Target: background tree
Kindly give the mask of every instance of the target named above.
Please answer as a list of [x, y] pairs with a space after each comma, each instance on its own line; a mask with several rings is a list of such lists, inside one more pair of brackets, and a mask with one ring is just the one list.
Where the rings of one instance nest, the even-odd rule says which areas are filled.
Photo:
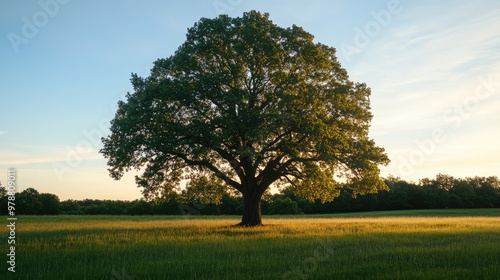
[[8, 192], [5, 186], [4, 187], [0, 181], [0, 214], [3, 215], [7, 215], [8, 213], [8, 199], [7, 194]]
[[311, 200], [317, 198], [329, 202], [339, 195], [340, 184], [337, 178], [343, 178], [347, 186], [356, 194], [371, 193], [387, 187], [380, 178], [378, 165], [388, 163], [388, 156], [367, 136], [371, 118], [369, 103], [370, 90], [365, 84], [352, 82], [337, 60], [334, 48], [313, 42], [313, 36], [295, 25], [286, 29], [274, 25], [268, 15], [253, 11], [244, 14], [240, 19], [222, 15], [215, 19], [203, 18], [188, 30], [186, 40], [172, 56], [156, 61], [149, 77], [143, 78], [133, 74], [131, 80], [135, 92], [127, 94], [127, 100], [119, 102], [115, 117], [111, 123], [111, 135], [104, 138], [101, 152], [108, 160], [110, 175], [117, 180], [132, 168], [145, 170], [135, 179], [147, 198], [175, 187], [185, 176], [198, 172], [211, 173], [243, 195], [244, 209], [241, 226], [261, 225], [260, 209], [262, 194], [273, 185], [292, 185], [296, 194]]
[[40, 210], [38, 214], [47, 215], [58, 215], [60, 212], [60, 201], [58, 197], [54, 194], [46, 193], [41, 193], [38, 197], [38, 199], [41, 205]]
[[128, 210], [128, 214], [135, 215], [151, 215], [153, 212], [153, 208], [150, 203], [146, 202], [146, 201], [141, 199], [134, 202], [134, 203]]
[[80, 215], [84, 213], [81, 210], [80, 206], [76, 200], [73, 200], [69, 199], [71, 200], [62, 201], [60, 202], [59, 207], [61, 213], [64, 214], [71, 214]]
[[23, 215], [34, 215], [41, 214], [42, 206], [40, 199], [40, 194], [36, 189], [32, 188], [27, 188], [16, 195], [16, 214]]
[[280, 215], [299, 214], [303, 214], [301, 210], [298, 206], [297, 202], [293, 201], [288, 197], [284, 198], [278, 197], [274, 199], [273, 199], [272, 203], [269, 206], [268, 213], [271, 214]]
[[8, 192], [5, 186], [4, 187], [0, 181], [0, 198], [1, 198], [7, 195]]
[[207, 176], [201, 176], [195, 175], [190, 178], [190, 180], [183, 191], [182, 190], [181, 196], [185, 203], [193, 203], [201, 205], [205, 205], [212, 204], [217, 205], [221, 204], [223, 195], [226, 193], [226, 188], [221, 180], [217, 178], [210, 178]]

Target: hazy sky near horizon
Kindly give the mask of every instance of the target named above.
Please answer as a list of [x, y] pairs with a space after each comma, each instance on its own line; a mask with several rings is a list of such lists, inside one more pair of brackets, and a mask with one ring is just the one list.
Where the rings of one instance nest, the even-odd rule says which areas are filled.
[[315, 36], [315, 41], [335, 47], [339, 60], [353, 81], [366, 83], [372, 90], [371, 103], [373, 118], [370, 134], [378, 146], [384, 147], [391, 160], [389, 165], [381, 168], [381, 176], [394, 175], [410, 181], [435, 177], [439, 172], [457, 177], [477, 176], [500, 176], [500, 3], [496, 0], [470, 1], [390, 0], [368, 1], [291, 1], [237, 0], [149, 1], [125, 0], [119, 1], [41, 0], [27, 1], [5, 0], [0, 5], [0, 86], [0, 182], [6, 184], [8, 167], [17, 169], [18, 192], [31, 186], [41, 192], [55, 193], [61, 200], [90, 198], [107, 199], [141, 199], [140, 189], [135, 186], [132, 172], [119, 181], [109, 178], [105, 159], [98, 152], [101, 147], [100, 138], [109, 134], [109, 121], [113, 118], [118, 100], [123, 100], [126, 93], [132, 90], [129, 80], [132, 72], [146, 77], [155, 59], [171, 56], [184, 41], [187, 29], [202, 17], [213, 18], [223, 12], [235, 17], [249, 10], [268, 12], [273, 22], [284, 28], [296, 24]]

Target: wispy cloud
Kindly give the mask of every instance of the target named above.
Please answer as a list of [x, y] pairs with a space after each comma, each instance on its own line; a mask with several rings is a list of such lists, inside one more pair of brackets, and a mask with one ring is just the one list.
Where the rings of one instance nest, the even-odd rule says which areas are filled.
[[[375, 115], [374, 126], [381, 133], [397, 130], [404, 131], [409, 128], [413, 130], [428, 129], [443, 125], [443, 113], [451, 107], [464, 101], [468, 96], [472, 95], [479, 82], [479, 78], [494, 74], [500, 67], [500, 38], [494, 26], [500, 22], [500, 9], [491, 10], [478, 17], [471, 17], [466, 14], [472, 3], [454, 9], [449, 16], [426, 15], [419, 11], [406, 11], [406, 17], [412, 19], [404, 24], [390, 26], [387, 34], [374, 41], [367, 52], [371, 54], [366, 56], [368, 60], [355, 66], [354, 72], [359, 76], [365, 76], [372, 80], [373, 97], [372, 104]], [[496, 115], [496, 111], [492, 109], [491, 103], [496, 103], [496, 97], [481, 104], [481, 113]], [[381, 58], [378, 54], [387, 54], [390, 49], [391, 56]], [[424, 15], [425, 20], [414, 20]], [[373, 56], [375, 61], [370, 61], [369, 56]], [[376, 69], [368, 65], [377, 65]]]
[[79, 162], [103, 159], [102, 155], [99, 154], [97, 150], [93, 149], [84, 150], [78, 147], [68, 146], [41, 146], [19, 145], [9, 145], [8, 147], [2, 148], [0, 150], [2, 157], [0, 161], [0, 165], [14, 165], [18, 166], [34, 164], [39, 164], [72, 161], [78, 160]]

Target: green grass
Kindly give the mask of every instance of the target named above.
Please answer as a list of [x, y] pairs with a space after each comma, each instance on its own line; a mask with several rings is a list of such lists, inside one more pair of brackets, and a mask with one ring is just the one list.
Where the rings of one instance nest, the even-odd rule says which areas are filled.
[[[16, 273], [7, 273], [7, 263], [3, 261], [1, 279], [240, 279], [484, 279], [500, 279], [500, 209], [479, 209], [475, 210], [441, 210], [370, 212], [338, 215], [288, 216], [272, 216], [264, 217], [265, 226], [249, 229], [232, 227], [240, 218], [235, 216], [182, 218], [169, 216], [80, 216], [18, 217], [16, 232]], [[7, 247], [6, 226], [2, 231], [1, 253], [6, 261]]]
[[308, 215], [308, 217], [316, 217], [314, 216], [323, 217], [365, 217], [379, 217], [383, 216], [394, 217], [400, 216], [411, 217], [454, 217], [477, 216], [487, 216], [496, 217], [500, 216], [500, 209], [494, 208], [485, 208], [483, 209], [436, 209], [414, 210], [405, 210], [383, 211], [359, 212], [344, 213], [340, 214], [316, 215]]

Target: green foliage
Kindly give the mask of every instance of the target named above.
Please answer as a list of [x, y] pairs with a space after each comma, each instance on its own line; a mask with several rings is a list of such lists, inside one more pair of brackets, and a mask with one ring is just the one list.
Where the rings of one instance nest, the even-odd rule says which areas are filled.
[[33, 188], [27, 188], [16, 195], [16, 202], [17, 208], [16, 214], [23, 215], [32, 215], [41, 214], [40, 211], [42, 206], [39, 197], [39, 192]]
[[280, 198], [278, 197], [270, 204], [269, 209], [268, 211], [264, 211], [265, 214], [282, 215], [287, 214], [285, 215], [290, 215], [303, 214], [301, 210], [299, 208], [297, 202], [293, 201], [288, 197], [284, 198]]
[[56, 195], [47, 193], [43, 193], [38, 196], [38, 199], [41, 205], [39, 213], [41, 214], [52, 215], [56, 215], [60, 213], [60, 203], [59, 199]]
[[0, 181], [0, 198], [1, 198], [7, 195], [7, 190], [5, 186], [4, 187]]
[[153, 208], [151, 204], [143, 200], [137, 200], [128, 210], [128, 214], [135, 215], [149, 215], [153, 214]]
[[272, 184], [293, 185], [298, 194], [309, 199], [334, 200], [342, 186], [334, 178], [343, 177], [354, 194], [372, 193], [387, 187], [379, 177], [378, 165], [389, 163], [388, 155], [367, 136], [371, 118], [369, 97], [371, 92], [365, 84], [352, 82], [337, 60], [334, 48], [313, 42], [313, 36], [297, 26], [282, 28], [274, 24], [267, 14], [251, 11], [238, 18], [222, 15], [214, 19], [203, 18], [188, 30], [186, 40], [171, 57], [156, 60], [149, 77], [143, 78], [133, 74], [131, 80], [135, 92], [127, 94], [127, 100], [119, 102], [117, 112], [111, 124], [111, 135], [104, 138], [101, 152], [108, 160], [110, 175], [117, 180], [130, 169], [144, 169], [143, 173], [135, 179], [148, 200], [173, 190], [187, 174], [199, 172], [210, 173], [246, 196], [259, 199]]
[[72, 214], [79, 215], [84, 213], [81, 210], [81, 208], [77, 201], [73, 200], [66, 200], [61, 202], [60, 201], [59, 208], [62, 214]]
[[[23, 215], [29, 215], [46, 214], [41, 212], [44, 205], [42, 204], [41, 197], [42, 196], [35, 188], [28, 188], [16, 194], [16, 214]], [[52, 203], [51, 199], [45, 199], [46, 202]], [[49, 204], [47, 208], [52, 208]], [[53, 194], [49, 196], [54, 196]], [[56, 202], [58, 202], [58, 198], [57, 200]]]
[[191, 176], [191, 179], [184, 189], [181, 194], [182, 199], [184, 203], [190, 203], [194, 202], [198, 203], [202, 205], [213, 204], [217, 205], [221, 204], [223, 195], [226, 193], [226, 188], [221, 180], [215, 177], [214, 178], [210, 178], [206, 176], [201, 176], [198, 174]]

